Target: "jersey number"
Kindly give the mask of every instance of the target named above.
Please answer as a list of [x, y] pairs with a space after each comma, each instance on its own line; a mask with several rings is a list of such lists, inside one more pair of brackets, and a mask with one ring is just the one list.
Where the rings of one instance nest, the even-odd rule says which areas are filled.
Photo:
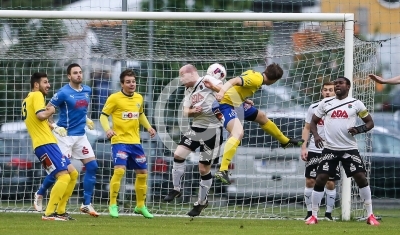
[[22, 119], [25, 120], [27, 116], [26, 103], [25, 101], [22, 105], [22, 112], [21, 110], [22, 115]]

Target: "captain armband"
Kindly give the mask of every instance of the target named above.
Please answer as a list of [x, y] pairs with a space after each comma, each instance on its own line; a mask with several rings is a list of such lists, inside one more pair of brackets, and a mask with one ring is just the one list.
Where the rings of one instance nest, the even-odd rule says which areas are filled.
[[359, 133], [364, 133], [369, 131], [370, 130], [366, 127], [365, 123], [364, 125], [359, 125], [361, 126], [354, 127], [357, 131]]

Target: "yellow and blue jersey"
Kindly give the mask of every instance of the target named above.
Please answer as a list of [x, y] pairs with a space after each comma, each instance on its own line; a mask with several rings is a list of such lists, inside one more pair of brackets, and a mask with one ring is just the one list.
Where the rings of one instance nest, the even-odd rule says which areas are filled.
[[142, 112], [143, 114], [143, 97], [139, 94], [135, 92], [132, 96], [127, 95], [120, 91], [109, 96], [103, 109], [101, 113], [107, 116], [111, 116], [113, 125], [112, 128], [117, 135], [112, 137], [111, 142], [113, 144], [140, 144], [140, 139], [139, 126], [140, 128], [139, 117]]
[[224, 96], [220, 102], [220, 104], [226, 104], [231, 105], [235, 107], [239, 107], [244, 101], [247, 98], [253, 96], [254, 93], [262, 86], [263, 82], [263, 75], [259, 72], [257, 72], [253, 70], [248, 70], [244, 72], [239, 76], [242, 80], [242, 86], [238, 86], [238, 85], [232, 87], [227, 91], [226, 92]]
[[22, 107], [22, 117], [26, 125], [29, 134], [30, 134], [32, 140], [33, 150], [40, 146], [48, 144], [57, 143], [57, 141], [50, 128], [48, 124], [47, 120], [42, 121], [37, 118], [36, 114], [46, 110], [45, 102], [45, 98], [43, 94], [39, 91], [30, 92], [27, 97], [23, 100]]
[[51, 104], [59, 108], [59, 119], [57, 123], [58, 126], [63, 127], [67, 130], [68, 136], [81, 136], [85, 134], [86, 119], [87, 115], [91, 92], [91, 88], [89, 86], [83, 85], [81, 90], [77, 90], [72, 88], [68, 83], [60, 89], [52, 98], [50, 101]]

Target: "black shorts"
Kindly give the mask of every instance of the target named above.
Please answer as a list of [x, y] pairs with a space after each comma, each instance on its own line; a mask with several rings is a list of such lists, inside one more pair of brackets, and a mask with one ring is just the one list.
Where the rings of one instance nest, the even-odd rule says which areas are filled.
[[[305, 177], [308, 178], [316, 179], [317, 173], [317, 167], [318, 167], [321, 155], [321, 153], [312, 152], [308, 152], [308, 156], [307, 161], [305, 164]], [[340, 167], [339, 164], [336, 168], [336, 173], [334, 177], [329, 176], [329, 180], [333, 181], [340, 180]]]
[[214, 128], [207, 128], [191, 127], [191, 129], [186, 132], [181, 139], [179, 144], [188, 148], [193, 151], [200, 147], [200, 156], [199, 160], [202, 164], [209, 165], [218, 163], [218, 158], [220, 154], [220, 149], [223, 142], [223, 131], [222, 127]]
[[321, 156], [317, 171], [317, 174], [323, 173], [325, 174], [329, 173], [329, 176], [334, 177], [336, 173], [336, 169], [339, 165], [340, 161], [344, 170], [347, 176], [348, 177], [352, 177], [355, 173], [362, 172], [366, 173], [365, 166], [364, 162], [357, 149], [348, 150], [340, 151], [324, 148]]

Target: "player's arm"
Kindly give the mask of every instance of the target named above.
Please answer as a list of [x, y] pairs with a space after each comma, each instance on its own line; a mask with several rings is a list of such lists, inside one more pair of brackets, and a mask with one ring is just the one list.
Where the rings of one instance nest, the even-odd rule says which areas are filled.
[[36, 111], [36, 116], [40, 121], [44, 121], [54, 114], [55, 112], [55, 108], [53, 107], [46, 107], [45, 109], [41, 109]]
[[102, 112], [100, 116], [100, 123], [103, 129], [106, 133], [107, 138], [111, 138], [117, 134], [111, 129], [108, 118], [113, 112], [116, 106], [116, 102], [114, 100], [114, 96], [112, 95], [109, 97], [108, 97], [106, 102], [103, 108]]
[[139, 121], [140, 125], [142, 125], [149, 133], [151, 138], [152, 138], [156, 135], [156, 131], [155, 130], [151, 125], [148, 120], [144, 112], [144, 107], [143, 102], [142, 100], [142, 104], [139, 110]]
[[370, 114], [368, 113], [367, 109], [364, 110], [358, 113], [358, 115], [362, 120], [364, 123], [365, 124], [349, 128], [348, 131], [350, 134], [354, 136], [354, 135], [367, 132], [373, 128], [374, 127], [374, 123], [372, 118]]
[[[62, 92], [60, 91], [56, 93], [48, 103], [46, 107], [46, 108], [50, 108], [51, 107], [55, 109], [57, 107], [64, 101], [64, 97]], [[56, 124], [54, 120], [53, 115], [52, 115], [48, 118], [48, 122], [51, 127], [52, 130], [57, 134], [63, 137], [67, 136], [67, 131], [64, 127], [60, 127]]]
[[318, 148], [323, 148], [323, 140], [319, 135], [317, 129], [317, 123], [320, 121], [321, 117], [319, 117], [315, 114], [313, 114], [312, 119], [310, 123], [310, 130], [314, 138], [315, 146]]
[[196, 106], [194, 107], [184, 107], [183, 114], [186, 117], [195, 117], [202, 113], [202, 107], [200, 106]]
[[369, 74], [370, 79], [371, 79], [380, 84], [400, 84], [400, 75], [392, 78], [387, 79], [383, 79], [383, 78], [374, 74]]
[[34, 110], [37, 118], [41, 121], [43, 121], [47, 119], [56, 112], [54, 107], [45, 107], [44, 98], [42, 94], [40, 93], [34, 93], [34, 97], [32, 97], [33, 105]]
[[301, 147], [301, 156], [302, 160], [307, 161], [308, 152], [307, 149], [307, 145], [310, 133], [310, 123], [307, 122], [306, 121], [302, 131], [302, 138], [304, 141], [303, 145]]

